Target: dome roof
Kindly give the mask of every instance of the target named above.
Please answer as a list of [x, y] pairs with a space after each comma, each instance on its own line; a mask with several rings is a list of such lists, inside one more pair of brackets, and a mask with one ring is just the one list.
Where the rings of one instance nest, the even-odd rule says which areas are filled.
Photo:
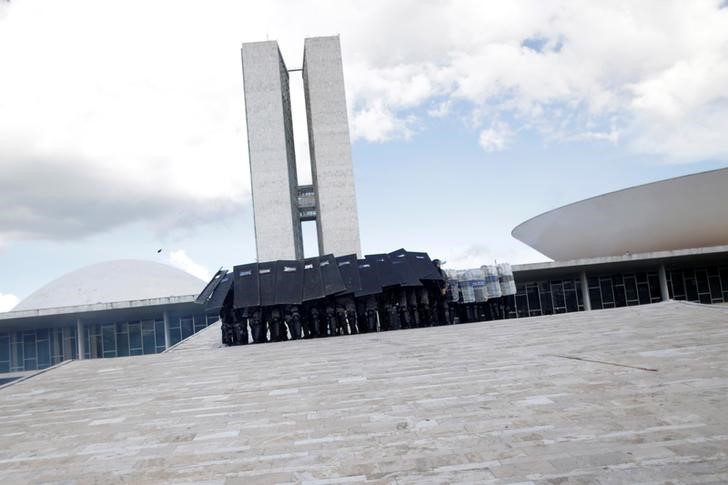
[[728, 168], [724, 168], [660, 181], [616, 191], [570, 204], [539, 215], [517, 226], [511, 233], [514, 237], [555, 260], [565, 260], [682, 249], [715, 246], [728, 244]]
[[205, 282], [183, 271], [168, 265], [155, 262], [136, 260], [117, 260], [90, 265], [68, 273], [42, 287], [20, 302], [12, 311], [17, 311], [85, 305], [157, 298], [173, 296], [196, 295], [203, 289]]

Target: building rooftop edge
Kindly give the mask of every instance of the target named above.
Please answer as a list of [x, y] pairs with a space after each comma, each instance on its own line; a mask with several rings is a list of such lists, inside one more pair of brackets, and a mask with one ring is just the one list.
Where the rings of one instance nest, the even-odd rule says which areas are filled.
[[728, 245], [706, 247], [656, 251], [642, 253], [628, 254], [617, 256], [608, 256], [557, 261], [513, 265], [512, 269], [514, 273], [528, 271], [554, 269], [563, 269], [571, 267], [617, 263], [648, 260], [654, 259], [656, 260], [682, 256], [704, 255], [709, 254], [728, 252]]
[[197, 295], [182, 295], [176, 296], [162, 297], [147, 299], [112, 302], [83, 305], [25, 310], [13, 311], [0, 313], [0, 320], [37, 317], [77, 313], [124, 309], [157, 306], [170, 304], [191, 303], [195, 301]]

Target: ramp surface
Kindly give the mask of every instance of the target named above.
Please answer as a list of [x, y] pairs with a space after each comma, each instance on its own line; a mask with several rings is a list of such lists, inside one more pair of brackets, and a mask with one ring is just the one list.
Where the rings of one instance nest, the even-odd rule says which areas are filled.
[[723, 309], [670, 302], [622, 309], [335, 338], [214, 349], [218, 334], [213, 327], [168, 353], [140, 357], [76, 361], [0, 390], [0, 483], [62, 481], [110, 483], [257, 483], [295, 482], [322, 483], [421, 483], [425, 482], [542, 483], [724, 482], [728, 480], [728, 412], [728, 313]]

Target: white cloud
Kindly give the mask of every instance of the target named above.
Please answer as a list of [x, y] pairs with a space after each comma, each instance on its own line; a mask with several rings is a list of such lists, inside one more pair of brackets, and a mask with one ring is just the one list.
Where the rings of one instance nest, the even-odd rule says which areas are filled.
[[[0, 205], [6, 210], [0, 221], [0, 240], [80, 237], [141, 220], [162, 231], [229, 217], [250, 202], [239, 45], [246, 40], [277, 39], [289, 67], [300, 67], [304, 36], [341, 34], [352, 138], [378, 142], [409, 138], [425, 125], [429, 116], [463, 116], [487, 150], [507, 149], [509, 132], [499, 128], [499, 120], [508, 120], [511, 133], [527, 127], [554, 141], [593, 140], [622, 144], [631, 150], [681, 162], [728, 157], [728, 10], [718, 0], [585, 2], [517, 0], [495, 4], [478, 0], [371, 2], [357, 1], [257, 2], [221, 1], [203, 5], [194, 1], [117, 2], [36, 0], [0, 3]], [[305, 130], [299, 115], [296, 137], [305, 164]]]
[[196, 262], [188, 256], [185, 250], [178, 249], [171, 252], [168, 258], [168, 263], [202, 280], [207, 281], [211, 280], [211, 275], [207, 268]]
[[6, 294], [0, 293], [0, 313], [11, 311], [18, 303], [19, 301], [18, 297], [12, 294]]
[[503, 151], [509, 143], [512, 137], [512, 133], [509, 126], [503, 122], [494, 122], [491, 127], [481, 131], [479, 138], [479, 142], [482, 148], [487, 152]]
[[415, 123], [415, 119], [411, 117], [403, 118], [394, 114], [392, 110], [385, 107], [381, 102], [375, 101], [368, 106], [354, 113], [351, 118], [351, 129], [353, 134], [352, 139], [362, 138], [374, 142], [382, 142], [396, 138], [407, 139], [411, 137], [413, 133], [412, 125]]
[[[225, 22], [216, 8], [168, 8], [169, 4], [77, 2], [12, 2], [1, 6], [7, 15], [0, 22], [0, 93], [0, 202], [5, 211], [0, 220], [0, 231], [9, 239], [59, 238], [83, 236], [131, 222], [146, 221], [161, 231], [200, 221], [226, 217], [234, 206], [238, 213], [249, 197], [239, 59], [239, 37], [231, 19]], [[211, 26], [223, 19], [220, 30]], [[206, 32], [199, 37], [195, 33], [201, 28]]]
[[[428, 3], [417, 8], [407, 2], [389, 12], [387, 23], [373, 34], [374, 39], [365, 43], [361, 31], [343, 38], [348, 65], [347, 78], [354, 117], [383, 105], [374, 124], [394, 137], [411, 135], [411, 131], [386, 130], [401, 123], [403, 112], [412, 117], [412, 108], [421, 105], [428, 116], [439, 117], [454, 100], [470, 106], [480, 137], [490, 149], [500, 149], [502, 137], [491, 125], [501, 118], [514, 119], [513, 123], [538, 130], [547, 139], [563, 142], [586, 140], [622, 144], [634, 152], [659, 155], [668, 161], [691, 161], [714, 158], [728, 158], [728, 140], [724, 135], [728, 117], [728, 9], [713, 0], [690, 2], [671, 1], [579, 3], [560, 1], [541, 2], [524, 0], [495, 5], [474, 1]], [[353, 124], [354, 136], [379, 141], [384, 136], [366, 124]], [[377, 5], [370, 7], [363, 19], [372, 18], [379, 13]], [[385, 26], [399, 22], [401, 28], [390, 31]]]

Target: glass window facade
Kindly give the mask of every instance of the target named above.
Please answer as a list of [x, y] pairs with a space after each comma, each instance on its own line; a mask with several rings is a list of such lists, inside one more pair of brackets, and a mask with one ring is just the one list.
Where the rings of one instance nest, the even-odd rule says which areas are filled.
[[[514, 303], [505, 303], [507, 318], [534, 316], [580, 311], [584, 310], [581, 291], [581, 283], [577, 274], [573, 278], [524, 282], [517, 282], [517, 292]], [[591, 306], [593, 310], [655, 303], [661, 301], [661, 295], [658, 272], [656, 268], [651, 271], [588, 275], [587, 282]], [[728, 302], [728, 263], [706, 266], [682, 267], [667, 267], [666, 276], [670, 298], [707, 304]]]
[[706, 267], [694, 268], [687, 267], [668, 269], [667, 274], [668, 289], [670, 294], [670, 298], [677, 300], [683, 300], [707, 304], [728, 302], [728, 264], [723, 265], [714, 265]]
[[[43, 369], [67, 360], [78, 358], [77, 329], [74, 325], [60, 328], [44, 328], [32, 330], [0, 332], [0, 373], [26, 371]], [[85, 358], [108, 358], [158, 353], [166, 350], [165, 341], [164, 320], [161, 315], [155, 319], [117, 322], [84, 323], [82, 335], [85, 345]], [[208, 326], [218, 320], [217, 314], [198, 314], [196, 315], [170, 318], [170, 345], [173, 345]]]
[[516, 283], [517, 292], [515, 296], [515, 305], [507, 304], [506, 314], [508, 318], [536, 316], [572, 312], [583, 310], [583, 303], [581, 293], [581, 282], [577, 279], [550, 280], [524, 283]]
[[0, 373], [42, 369], [59, 363], [65, 360], [77, 358], [76, 327], [63, 328], [43, 329], [38, 330], [0, 333]]

